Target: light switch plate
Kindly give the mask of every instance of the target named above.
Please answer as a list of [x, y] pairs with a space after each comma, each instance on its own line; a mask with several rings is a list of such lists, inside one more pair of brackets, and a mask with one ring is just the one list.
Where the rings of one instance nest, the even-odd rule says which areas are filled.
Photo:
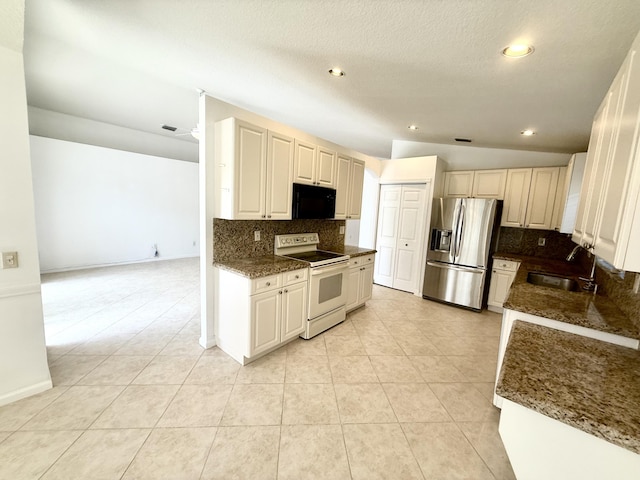
[[342, 235], [346, 234], [345, 233], [345, 226], [340, 226], [339, 230], [339, 234]]
[[18, 268], [18, 252], [2, 252], [2, 269], [14, 268]]
[[254, 231], [254, 241], [260, 241], [261, 238], [260, 231]]
[[538, 240], [538, 246], [545, 246], [546, 244], [546, 239], [543, 237], [539, 237]]

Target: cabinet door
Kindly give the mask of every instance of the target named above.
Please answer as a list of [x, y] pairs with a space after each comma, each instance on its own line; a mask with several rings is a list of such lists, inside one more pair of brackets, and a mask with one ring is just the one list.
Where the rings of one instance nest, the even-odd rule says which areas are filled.
[[363, 304], [367, 301], [371, 299], [372, 295], [374, 265], [368, 265], [364, 266], [360, 272], [360, 280], [359, 284], [360, 288], [358, 298], [358, 303]]
[[348, 311], [352, 309], [357, 307], [359, 303], [360, 285], [361, 273], [361, 269], [360, 265], [355, 265], [357, 266], [350, 267], [347, 276], [347, 299], [346, 310]]
[[526, 228], [544, 229], [548, 230], [552, 228], [554, 200], [555, 200], [558, 182], [559, 171], [559, 167], [550, 167], [548, 168], [534, 168], [532, 174], [526, 212], [526, 217], [525, 224]]
[[510, 288], [512, 282], [515, 276], [515, 272], [505, 271], [493, 268], [487, 304], [498, 307], [502, 307]]
[[236, 119], [235, 146], [235, 184], [236, 206], [234, 214], [234, 219], [262, 219], [265, 212], [266, 164], [267, 142], [267, 130]]
[[267, 161], [266, 216], [269, 219], [279, 219], [290, 220], [292, 213], [292, 189], [293, 177], [294, 143], [293, 138], [273, 132], [269, 131], [268, 136]]
[[346, 219], [348, 214], [348, 209], [350, 182], [351, 165], [352, 161], [351, 158], [342, 155], [338, 155], [337, 160], [336, 191], [336, 200], [335, 219]]
[[276, 346], [281, 343], [281, 318], [282, 290], [274, 290], [251, 296], [251, 325], [250, 352], [249, 357], [258, 354]]
[[574, 161], [575, 155], [572, 156], [568, 167], [560, 167], [559, 170], [558, 180], [555, 199], [553, 209], [552, 221], [551, 228], [557, 231], [560, 230], [564, 212], [571, 173], [571, 169]]
[[500, 199], [500, 200], [504, 199], [504, 195], [507, 173], [507, 169], [503, 169], [499, 170], [478, 170], [474, 172], [473, 182], [472, 197], [477, 198]]
[[[601, 135], [599, 144], [594, 156], [593, 177], [589, 203], [589, 207], [586, 213], [583, 236], [583, 242], [593, 246], [595, 240], [598, 218], [601, 218], [600, 212], [604, 195], [604, 188], [608, 181], [613, 153], [612, 151], [615, 143], [615, 137], [617, 130], [615, 126], [619, 107], [620, 109], [620, 87], [614, 80], [614, 84], [608, 94], [609, 99], [601, 127]], [[624, 185], [617, 185], [616, 188], [622, 189]]]
[[638, 187], [633, 185], [632, 178], [638, 176], [632, 174], [634, 167], [637, 171], [638, 134], [640, 126], [640, 59], [636, 58], [636, 52], [632, 50], [622, 67], [623, 74], [619, 82], [621, 86], [620, 103], [613, 128], [615, 132], [615, 144], [612, 149], [605, 190], [603, 195], [596, 235], [594, 239], [595, 253], [618, 268], [637, 271], [637, 264], [630, 268], [624, 263], [627, 256], [639, 258], [635, 248], [629, 248], [629, 239], [634, 220]]
[[361, 211], [364, 179], [365, 163], [359, 160], [353, 159], [351, 164], [350, 185], [347, 218], [352, 219], [361, 219]]
[[522, 169], [508, 169], [501, 225], [508, 227], [524, 227], [526, 211], [532, 172], [532, 168], [526, 168]]
[[335, 188], [336, 182], [335, 176], [336, 174], [336, 152], [320, 147], [317, 148], [317, 161], [316, 184], [317, 185], [330, 188]]
[[472, 197], [474, 173], [473, 171], [454, 171], [452, 172], [445, 172], [444, 197]]
[[314, 145], [296, 140], [295, 143], [294, 166], [294, 182], [297, 183], [308, 184], [312, 185], [315, 184], [316, 156], [316, 147]]
[[281, 340], [282, 342], [298, 336], [304, 331], [307, 313], [307, 285], [303, 282], [285, 287], [282, 296], [283, 300], [282, 311], [282, 329]]
[[590, 217], [589, 214], [591, 210], [595, 210], [597, 207], [592, 200], [593, 196], [593, 192], [597, 184], [596, 173], [600, 159], [600, 154], [602, 143], [602, 139], [604, 131], [603, 124], [607, 115], [612, 94], [608, 93], [596, 114], [593, 122], [592, 127], [584, 173], [580, 194], [575, 226], [573, 231], [572, 238], [573, 242], [582, 245], [589, 243], [586, 239], [593, 239], [594, 220], [589, 225], [588, 218], [595, 218], [595, 213]]

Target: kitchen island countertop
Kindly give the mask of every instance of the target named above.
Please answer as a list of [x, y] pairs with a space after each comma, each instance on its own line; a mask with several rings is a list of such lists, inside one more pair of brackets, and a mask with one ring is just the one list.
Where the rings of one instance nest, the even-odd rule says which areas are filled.
[[581, 430], [640, 455], [640, 351], [522, 321], [516, 321], [513, 326], [497, 386], [496, 393], [503, 397], [546, 416]]

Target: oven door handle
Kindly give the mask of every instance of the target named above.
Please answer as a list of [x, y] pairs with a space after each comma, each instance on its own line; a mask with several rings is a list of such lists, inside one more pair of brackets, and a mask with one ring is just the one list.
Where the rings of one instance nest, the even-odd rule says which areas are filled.
[[332, 265], [324, 267], [318, 267], [310, 269], [311, 276], [315, 276], [333, 272], [336, 271], [346, 269], [348, 268], [348, 263], [344, 262], [337, 265]]

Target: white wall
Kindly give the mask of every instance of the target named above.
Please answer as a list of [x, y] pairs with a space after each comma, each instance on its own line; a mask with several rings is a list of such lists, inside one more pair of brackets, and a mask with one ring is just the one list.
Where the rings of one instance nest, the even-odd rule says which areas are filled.
[[385, 160], [381, 162], [382, 168], [382, 172], [380, 176], [380, 183], [424, 183], [429, 179], [434, 179], [436, 174], [440, 172], [439, 167], [443, 161], [436, 156], [432, 155], [430, 156], [424, 156], [404, 158], [400, 158], [392, 160]]
[[556, 166], [564, 166], [568, 164], [571, 154], [526, 151], [457, 145], [439, 144], [408, 141], [394, 140], [392, 146], [392, 159], [410, 157], [429, 156], [434, 155], [446, 161], [446, 170], [464, 170], [533, 167]]
[[199, 251], [198, 198], [198, 165], [194, 163], [35, 136], [31, 136], [31, 146], [36, 219], [41, 271], [55, 271], [90, 266], [134, 262], [155, 259], [153, 246], [157, 245], [160, 259], [197, 256]]
[[0, 269], [0, 405], [52, 388], [46, 355], [35, 221], [29, 152], [27, 109], [22, 48], [24, 17], [24, 0], [4, 0], [0, 9], [0, 76], [0, 103], [2, 110], [0, 117], [0, 243], [0, 251], [18, 251], [19, 269]]

